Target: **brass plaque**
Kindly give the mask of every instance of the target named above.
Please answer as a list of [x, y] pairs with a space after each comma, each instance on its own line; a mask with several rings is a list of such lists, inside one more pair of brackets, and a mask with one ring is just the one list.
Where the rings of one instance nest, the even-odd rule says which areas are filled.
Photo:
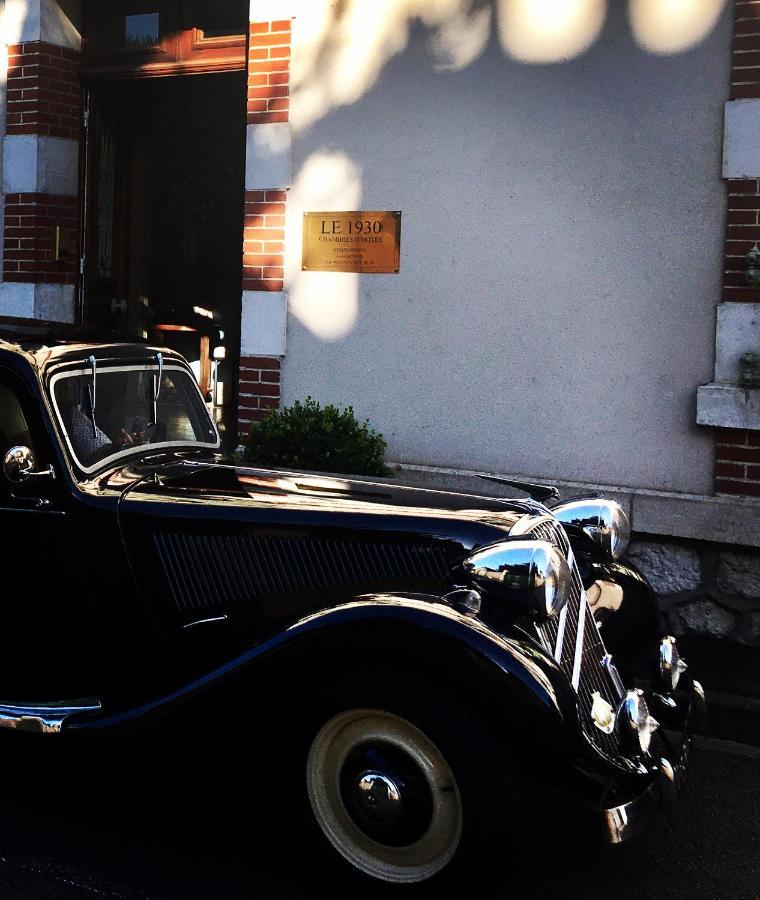
[[303, 235], [302, 270], [368, 273], [398, 273], [400, 256], [400, 229], [401, 213], [397, 211], [343, 211], [339, 212], [304, 212]]

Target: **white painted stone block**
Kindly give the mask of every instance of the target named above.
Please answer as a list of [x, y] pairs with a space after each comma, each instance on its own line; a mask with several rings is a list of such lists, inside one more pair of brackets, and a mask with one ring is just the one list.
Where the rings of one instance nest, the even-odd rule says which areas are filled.
[[283, 189], [290, 187], [291, 181], [292, 153], [292, 135], [290, 123], [266, 123], [247, 126], [246, 179], [246, 190]]
[[7, 135], [4, 140], [3, 169], [3, 192], [8, 193], [28, 193], [37, 192], [38, 167], [38, 137], [34, 135]]
[[753, 178], [760, 177], [760, 99], [744, 99], [727, 102], [725, 108], [724, 150], [723, 167], [723, 178]]
[[0, 286], [0, 316], [10, 316], [33, 319], [42, 319], [58, 322], [73, 323], [75, 316], [75, 289], [73, 285], [20, 283], [14, 282], [2, 282]]
[[34, 309], [34, 318], [67, 323], [73, 322], [75, 317], [75, 289], [73, 285], [57, 284], [39, 284], [35, 286]]
[[747, 390], [734, 384], [712, 383], [698, 387], [697, 398], [697, 423], [701, 425], [754, 430], [760, 430], [760, 389]]
[[303, 0], [251, 0], [250, 5], [250, 13], [249, 20], [258, 22], [278, 20], [282, 20], [290, 17], [296, 13]]
[[242, 302], [241, 339], [241, 356], [284, 356], [286, 348], [287, 295], [283, 292], [262, 292], [244, 291]]
[[40, 0], [5, 0], [5, 7], [3, 15], [3, 41], [10, 44], [39, 41], [41, 37], [41, 7]]
[[4, 141], [3, 176], [3, 188], [5, 193], [43, 193], [68, 196], [76, 196], [78, 192], [78, 170], [79, 146], [76, 141], [48, 136], [24, 135], [7, 135]]
[[717, 309], [715, 382], [738, 382], [740, 375], [740, 359], [743, 354], [752, 350], [760, 350], [760, 303], [735, 303], [727, 302], [719, 305]]
[[0, 315], [27, 318], [34, 318], [35, 284], [5, 282], [0, 284]]
[[78, 30], [55, 0], [5, 0], [5, 9], [3, 17], [3, 41], [8, 44], [42, 41], [76, 50], [81, 50], [81, 36]]
[[55, 0], [41, 0], [41, 15], [40, 28], [41, 40], [56, 45], [79, 51], [81, 47], [81, 36], [77, 28], [71, 21], [63, 10]]
[[76, 196], [78, 192], [78, 176], [79, 144], [75, 141], [56, 137], [40, 136], [38, 146], [37, 171], [38, 186], [37, 191], [42, 193], [69, 196]]

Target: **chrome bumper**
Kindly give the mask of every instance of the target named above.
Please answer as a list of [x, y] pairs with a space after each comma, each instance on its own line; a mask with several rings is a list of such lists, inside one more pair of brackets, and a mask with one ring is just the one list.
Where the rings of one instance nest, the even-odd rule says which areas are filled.
[[656, 767], [654, 779], [644, 792], [629, 802], [600, 810], [601, 824], [606, 843], [619, 844], [633, 839], [646, 830], [649, 822], [660, 810], [671, 816], [675, 813], [678, 790], [685, 780], [688, 770], [693, 729], [707, 732], [707, 713], [703, 689], [699, 683], [694, 681], [680, 737], [680, 747], [676, 748], [671, 741], [673, 761], [662, 757]]
[[614, 807], [601, 810], [602, 825], [606, 841], [611, 844], [618, 844], [634, 839], [645, 830], [652, 817], [662, 808], [669, 812], [675, 804], [677, 791], [676, 786], [675, 770], [668, 760], [662, 759], [659, 765], [659, 773], [649, 787], [640, 795], [630, 802]]

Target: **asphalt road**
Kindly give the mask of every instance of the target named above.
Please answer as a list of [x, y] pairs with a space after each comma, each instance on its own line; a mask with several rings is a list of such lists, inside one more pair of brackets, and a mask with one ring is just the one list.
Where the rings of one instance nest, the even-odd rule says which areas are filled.
[[[191, 784], [178, 802], [152, 788], [140, 788], [127, 774], [128, 758], [115, 765], [104, 758], [102, 767], [59, 762], [55, 759], [12, 749], [3, 755], [0, 827], [0, 897], [4, 900], [33, 898], [61, 900], [215, 898], [266, 898], [270, 900], [335, 898], [339, 893], [300, 868], [298, 855], [261, 826], [271, 799], [263, 790], [260, 809], [253, 799], [244, 805], [235, 793], [195, 803]], [[692, 775], [680, 805], [681, 814], [675, 827], [651, 833], [634, 845], [592, 855], [567, 854], [550, 847], [540, 847], [512, 884], [489, 895], [499, 898], [663, 898], [760, 898], [760, 755], [744, 756], [703, 746], [695, 751]], [[243, 824], [235, 823], [228, 810], [235, 809]], [[556, 834], [558, 849], [564, 836]], [[505, 869], [510, 865], [505, 847]]]

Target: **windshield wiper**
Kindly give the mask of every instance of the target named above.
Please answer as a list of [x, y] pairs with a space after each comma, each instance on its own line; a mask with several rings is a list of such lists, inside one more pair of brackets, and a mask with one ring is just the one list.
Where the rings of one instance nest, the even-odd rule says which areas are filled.
[[87, 387], [90, 410], [93, 429], [93, 438], [97, 439], [97, 429], [95, 417], [96, 405], [96, 383], [97, 369], [95, 355], [90, 355], [88, 359], [88, 364], [90, 365], [92, 373], [92, 385]]
[[158, 368], [158, 375], [154, 377], [153, 408], [153, 413], [152, 422], [155, 424], [158, 420], [157, 403], [161, 391], [161, 387], [163, 368], [163, 357], [160, 351], [156, 356]]

